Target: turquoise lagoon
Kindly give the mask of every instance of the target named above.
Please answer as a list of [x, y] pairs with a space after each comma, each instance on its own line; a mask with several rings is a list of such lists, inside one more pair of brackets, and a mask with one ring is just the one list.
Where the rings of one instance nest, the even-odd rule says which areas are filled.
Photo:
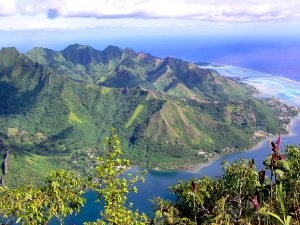
[[[272, 97], [272, 96], [280, 98], [284, 102], [290, 105], [300, 107], [300, 82], [294, 81], [284, 77], [280, 76], [273, 76], [270, 74], [259, 72], [257, 71], [230, 65], [211, 65], [213, 64], [205, 66], [200, 66], [200, 68], [208, 69], [212, 69], [216, 70], [220, 74], [224, 76], [235, 78], [245, 83], [255, 86], [259, 91], [261, 97]], [[299, 74], [300, 77], [300, 71]]]

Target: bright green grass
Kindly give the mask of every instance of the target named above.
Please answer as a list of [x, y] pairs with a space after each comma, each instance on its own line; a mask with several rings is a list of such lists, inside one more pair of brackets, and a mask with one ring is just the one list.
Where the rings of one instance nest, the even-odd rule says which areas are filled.
[[235, 111], [240, 111], [241, 110], [240, 106], [231, 105], [227, 105], [229, 106], [226, 106], [226, 109], [231, 113]]
[[10, 161], [8, 169], [8, 175], [6, 175], [6, 179], [8, 186], [15, 186], [19, 184], [24, 184], [35, 183], [40, 181], [47, 177], [51, 171], [60, 169], [65, 168], [65, 170], [67, 165], [66, 163], [68, 159], [66, 156], [43, 156], [30, 153], [26, 152], [27, 153], [17, 154], [14, 153], [10, 155]]
[[82, 123], [82, 121], [74, 112], [70, 112], [69, 117], [68, 115], [69, 122], [76, 123], [80, 123], [78, 124]]
[[203, 137], [200, 139], [192, 139], [190, 140], [193, 145], [197, 145], [202, 143], [203, 144], [208, 145], [212, 145], [214, 144], [214, 140], [212, 139], [207, 135], [203, 134]]
[[133, 113], [128, 121], [125, 126], [125, 128], [127, 128], [133, 123], [136, 118], [140, 113], [144, 107], [142, 104], [139, 104], [135, 109]]
[[111, 89], [107, 87], [103, 87], [105, 86], [101, 87], [101, 93], [103, 94], [108, 93]]

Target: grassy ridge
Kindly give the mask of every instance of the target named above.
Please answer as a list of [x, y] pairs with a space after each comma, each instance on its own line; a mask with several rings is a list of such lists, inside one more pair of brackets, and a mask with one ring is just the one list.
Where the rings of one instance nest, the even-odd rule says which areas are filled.
[[135, 108], [135, 109], [133, 113], [128, 121], [125, 126], [125, 128], [127, 128], [133, 123], [136, 118], [140, 113], [143, 109], [144, 106], [140, 104]]

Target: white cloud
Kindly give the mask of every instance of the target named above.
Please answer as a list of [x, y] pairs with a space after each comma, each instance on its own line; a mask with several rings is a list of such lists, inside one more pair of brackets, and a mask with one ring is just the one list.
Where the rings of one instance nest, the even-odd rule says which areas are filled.
[[14, 14], [17, 12], [16, 7], [15, 0], [0, 0], [0, 16], [6, 16]]
[[286, 20], [300, 20], [300, 4], [299, 0], [250, 0], [246, 1], [226, 0], [137, 0], [50, 0], [18, 0], [18, 6], [19, 12], [25, 14], [46, 13], [50, 10], [54, 10], [57, 16], [68, 17], [85, 17], [108, 18], [183, 18], [207, 20], [218, 21], [252, 21], [285, 19]]
[[300, 20], [300, 0], [234, 0], [0, 0], [0, 30], [15, 29], [75, 29], [85, 27], [118, 26], [158, 26], [165, 24], [172, 26], [181, 23], [184, 25], [194, 25], [202, 21], [231, 22], [249, 22], [272, 21], [291, 21]]

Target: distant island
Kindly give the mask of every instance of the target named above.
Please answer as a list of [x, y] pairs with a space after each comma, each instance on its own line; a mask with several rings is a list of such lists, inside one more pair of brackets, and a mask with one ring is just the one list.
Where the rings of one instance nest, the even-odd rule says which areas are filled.
[[291, 118], [297, 115], [298, 110], [273, 98], [259, 99], [254, 96], [255, 90], [252, 86], [240, 82], [236, 79], [222, 76], [214, 69], [204, 69], [195, 64], [171, 57], [162, 59], [145, 53], [138, 53], [128, 48], [123, 50], [114, 46], [109, 46], [102, 51], [83, 45], [73, 44], [61, 51], [42, 48], [35, 48], [24, 54], [19, 52], [14, 48], [2, 48], [0, 52], [0, 124], [1, 154], [3, 158], [5, 182], [9, 185], [15, 185], [19, 183], [38, 182], [52, 170], [57, 168], [74, 169], [83, 174], [88, 173], [96, 157], [103, 154], [102, 144], [105, 137], [109, 135], [111, 128], [115, 128], [120, 137], [125, 156], [131, 160], [133, 164], [155, 169], [178, 168], [210, 160], [217, 155], [249, 148], [270, 134], [285, 133]]

